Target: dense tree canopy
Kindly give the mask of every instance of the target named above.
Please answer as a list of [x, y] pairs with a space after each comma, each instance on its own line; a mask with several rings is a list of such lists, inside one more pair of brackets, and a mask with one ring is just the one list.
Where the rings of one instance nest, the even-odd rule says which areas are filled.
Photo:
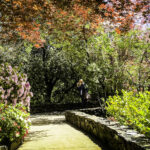
[[42, 37], [41, 32], [45, 31], [46, 33], [51, 34], [57, 30], [63, 32], [63, 36], [72, 36], [72, 32], [84, 35], [83, 37], [88, 36], [95, 33], [97, 26], [105, 20], [109, 20], [110, 24], [115, 24], [116, 31], [119, 33], [126, 31], [133, 27], [134, 18], [138, 13], [142, 14], [145, 19], [143, 22], [148, 20], [148, 16], [149, 10], [148, 11], [149, 4], [149, 0], [87, 0], [28, 0], [1, 0], [0, 5], [0, 19], [1, 29], [0, 33], [1, 41], [12, 40], [20, 38], [25, 39], [33, 43], [37, 47], [42, 46], [45, 41]]
[[[88, 82], [89, 88], [94, 97], [107, 97], [114, 94], [116, 90], [121, 91], [121, 89], [128, 89], [134, 85], [137, 89], [143, 88], [143, 90], [149, 86], [149, 53], [148, 49], [149, 45], [147, 35], [143, 32], [132, 31], [137, 19], [142, 23], [148, 23], [149, 8], [149, 4], [148, 0], [1, 0], [0, 7], [0, 41], [9, 43], [0, 47], [0, 62], [6, 61], [14, 65], [18, 65], [22, 72], [27, 72], [33, 90], [35, 103], [37, 101], [46, 102], [53, 101], [58, 102], [70, 99], [70, 96], [73, 102], [77, 97], [76, 86], [76, 82], [81, 78]], [[11, 46], [8, 45], [12, 42]]]

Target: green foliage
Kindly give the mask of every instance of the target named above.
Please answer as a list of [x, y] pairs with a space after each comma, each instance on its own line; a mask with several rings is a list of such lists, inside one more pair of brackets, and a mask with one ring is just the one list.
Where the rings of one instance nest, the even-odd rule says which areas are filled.
[[142, 32], [139, 32], [135, 30], [129, 32], [125, 34], [120, 35], [113, 31], [109, 32], [105, 32], [105, 30], [101, 28], [99, 31], [99, 35], [96, 35], [88, 39], [87, 47], [87, 51], [89, 54], [89, 58], [90, 62], [87, 67], [87, 73], [89, 77], [90, 75], [89, 81], [91, 85], [93, 91], [97, 90], [95, 94], [99, 93], [100, 97], [105, 97], [105, 99], [110, 95], [114, 95], [117, 89], [120, 94], [122, 89], [128, 90], [132, 86], [136, 87], [137, 90], [145, 90], [150, 84], [150, 80], [149, 76], [150, 70], [149, 66], [150, 64], [149, 60], [150, 56], [149, 47], [150, 47], [149, 42], [147, 42], [145, 37], [146, 33]]
[[29, 52], [30, 50], [28, 49], [31, 49], [31, 45], [30, 45], [26, 43], [20, 42], [16, 44], [4, 45], [0, 46], [0, 63], [4, 63], [6, 62], [10, 64], [11, 64], [12, 67], [17, 66], [18, 66], [19, 70], [23, 72], [27, 71], [25, 70], [27, 66], [29, 55], [30, 57]]
[[42, 48], [38, 50], [36, 49], [32, 49], [31, 56], [29, 60], [29, 66], [27, 70], [29, 76], [29, 80], [31, 84], [34, 95], [33, 99], [31, 103], [33, 104], [37, 103], [52, 102], [62, 102], [66, 96], [66, 95], [70, 94], [70, 91], [74, 88], [76, 81], [76, 72], [74, 72], [74, 68], [73, 68], [71, 60], [67, 57], [65, 52], [60, 48], [56, 48], [51, 45], [47, 44]]
[[9, 146], [9, 144], [13, 142], [19, 140], [17, 139], [22, 139], [27, 135], [30, 124], [29, 113], [26, 112], [25, 107], [23, 107], [20, 105], [18, 105], [15, 107], [11, 105], [8, 105], [0, 104], [0, 145], [3, 144], [5, 144]]
[[[46, 41], [44, 47], [38, 49], [34, 48], [28, 43], [24, 42], [10, 48], [6, 46], [4, 47], [0, 47], [0, 51], [2, 55], [0, 57], [0, 62], [6, 61], [16, 65], [20, 68], [22, 72], [26, 72], [29, 78], [34, 96], [32, 103], [36, 103], [55, 102], [74, 102], [79, 99], [78, 94], [76, 90], [76, 84], [81, 77], [88, 85], [93, 99], [102, 98], [102, 96], [106, 100], [109, 95], [114, 95], [117, 90], [120, 94], [122, 89], [129, 90], [133, 85], [138, 91], [145, 90], [149, 87], [150, 83], [150, 79], [149, 75], [150, 71], [150, 64], [149, 57], [150, 59], [149, 42], [148, 43], [145, 37], [146, 33], [133, 30], [125, 34], [118, 34], [114, 31], [109, 31], [101, 27], [99, 30], [98, 34], [94, 35], [89, 38], [86, 33], [81, 33], [84, 35], [75, 35], [71, 32], [67, 33], [71, 35], [70, 40], [66, 39], [64, 41], [60, 41], [58, 37], [54, 34], [49, 35], [44, 32], [42, 36]], [[85, 27], [88, 28], [88, 25]]]
[[147, 136], [150, 137], [150, 93], [149, 91], [141, 92], [137, 93], [134, 91], [129, 92], [122, 90], [122, 96], [118, 95], [118, 94], [112, 97], [109, 97], [107, 101], [107, 104], [106, 109], [108, 114], [114, 117], [123, 124], [128, 125], [136, 129]]

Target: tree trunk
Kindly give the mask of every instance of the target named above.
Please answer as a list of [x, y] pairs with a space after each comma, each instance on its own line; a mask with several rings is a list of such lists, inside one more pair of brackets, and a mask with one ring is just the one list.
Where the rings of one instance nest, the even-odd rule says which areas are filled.
[[50, 103], [52, 89], [50, 84], [48, 80], [47, 70], [46, 65], [46, 60], [47, 62], [46, 57], [46, 48], [44, 47], [42, 48], [43, 52], [42, 58], [43, 62], [44, 76], [45, 83], [46, 87], [46, 94], [45, 101], [46, 103]]
[[45, 103], [51, 103], [51, 98], [53, 87], [51, 86], [47, 86], [46, 88], [46, 92]]

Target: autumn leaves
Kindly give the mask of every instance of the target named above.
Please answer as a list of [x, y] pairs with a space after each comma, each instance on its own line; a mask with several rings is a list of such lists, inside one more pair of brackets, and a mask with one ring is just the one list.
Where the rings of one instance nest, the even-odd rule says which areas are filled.
[[88, 37], [93, 34], [96, 34], [97, 29], [102, 22], [108, 21], [113, 24], [114, 28], [118, 34], [120, 34], [129, 30], [133, 27], [134, 17], [137, 12], [142, 12], [147, 18], [148, 1], [140, 0], [134, 0], [134, 2], [130, 0], [111, 0], [107, 1], [93, 0], [85, 1], [87, 0], [61, 0], [63, 1], [55, 0], [12, 0], [14, 1], [8, 0], [1, 0], [0, 6], [0, 10], [1, 15], [0, 19], [1, 25], [1, 31], [0, 33], [1, 37], [1, 41], [9, 39], [12, 40], [22, 37], [21, 38], [33, 43], [35, 47], [39, 48], [43, 46], [44, 40], [41, 39], [45, 38], [41, 36], [41, 33], [48, 33], [48, 35], [53, 34], [55, 30], [63, 33], [63, 36], [67, 36], [68, 32], [81, 35], [84, 34]]

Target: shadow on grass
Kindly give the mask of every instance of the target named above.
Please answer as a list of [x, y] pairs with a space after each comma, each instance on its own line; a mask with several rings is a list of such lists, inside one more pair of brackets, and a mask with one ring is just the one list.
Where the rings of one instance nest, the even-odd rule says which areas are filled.
[[42, 130], [38, 131], [30, 131], [30, 132], [26, 138], [25, 139], [26, 143], [28, 141], [33, 141], [50, 136], [52, 136], [48, 134], [47, 136], [47, 131], [49, 130], [45, 130], [44, 127], [46, 125], [61, 125], [66, 124], [65, 118], [63, 117], [58, 117], [57, 119], [55, 118], [51, 118], [43, 116], [39, 118], [38, 116], [33, 116], [31, 120], [32, 120], [32, 124], [33, 128], [35, 126], [39, 127], [37, 126], [43, 126]]
[[35, 116], [31, 116], [32, 124], [32, 126], [39, 126], [53, 124], [60, 124], [58, 125], [63, 124], [65, 123], [65, 116], [63, 115], [58, 115], [60, 116], [54, 115], [33, 115]]
[[32, 122], [32, 126], [40, 126], [54, 124], [52, 125], [57, 124], [55, 125], [59, 124], [60, 125], [65, 123], [65, 120], [64, 119], [60, 120], [51, 120], [42, 119]]
[[34, 141], [38, 140], [39, 139], [46, 138], [44, 137], [48, 137], [51, 136], [46, 134], [47, 130], [42, 130], [44, 131], [36, 131], [30, 132], [26, 138], [25, 137], [25, 142]]

